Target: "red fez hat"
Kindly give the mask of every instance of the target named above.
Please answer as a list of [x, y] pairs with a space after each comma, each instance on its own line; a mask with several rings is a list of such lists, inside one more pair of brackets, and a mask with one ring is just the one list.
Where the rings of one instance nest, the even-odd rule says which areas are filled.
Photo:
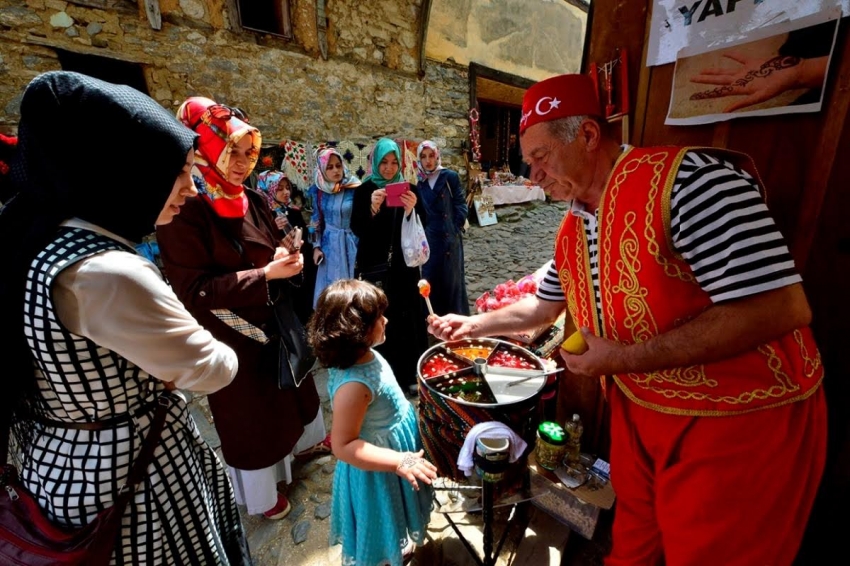
[[522, 116], [520, 122], [520, 134], [534, 124], [575, 116], [587, 115], [592, 116], [601, 116], [600, 108], [596, 88], [590, 76], [582, 74], [567, 74], [550, 78], [532, 85], [526, 92], [523, 99]]

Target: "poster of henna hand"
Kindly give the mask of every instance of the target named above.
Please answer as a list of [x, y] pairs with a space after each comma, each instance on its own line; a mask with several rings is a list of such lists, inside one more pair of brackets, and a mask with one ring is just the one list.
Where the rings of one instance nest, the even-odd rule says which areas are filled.
[[820, 111], [825, 85], [841, 12], [837, 9], [763, 28], [744, 34], [740, 40], [724, 44], [722, 48], [710, 49], [694, 45], [680, 51], [676, 61], [671, 99], [665, 124], [672, 125], [704, 124], [744, 117]]

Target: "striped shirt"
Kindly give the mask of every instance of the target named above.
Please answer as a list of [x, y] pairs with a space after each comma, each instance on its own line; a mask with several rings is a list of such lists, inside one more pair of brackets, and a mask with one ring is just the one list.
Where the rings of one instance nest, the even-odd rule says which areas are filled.
[[[678, 170], [671, 197], [671, 234], [673, 246], [689, 265], [702, 289], [709, 295], [714, 304], [787, 286], [801, 281], [787, 247], [765, 205], [756, 182], [750, 175], [727, 162], [699, 152], [687, 152]], [[582, 218], [588, 241], [591, 272], [597, 305], [601, 313], [598, 260], [598, 220], [596, 215], [585, 211], [582, 204], [574, 201], [568, 213]], [[564, 302], [564, 296], [553, 261], [538, 288], [538, 299]]]

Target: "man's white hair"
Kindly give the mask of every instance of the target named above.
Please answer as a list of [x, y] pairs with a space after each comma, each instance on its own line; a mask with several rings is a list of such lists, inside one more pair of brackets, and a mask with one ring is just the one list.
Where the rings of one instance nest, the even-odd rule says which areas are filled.
[[571, 116], [547, 122], [548, 127], [551, 134], [567, 144], [572, 143], [576, 138], [579, 132], [580, 126], [583, 121], [592, 117], [583, 115]]

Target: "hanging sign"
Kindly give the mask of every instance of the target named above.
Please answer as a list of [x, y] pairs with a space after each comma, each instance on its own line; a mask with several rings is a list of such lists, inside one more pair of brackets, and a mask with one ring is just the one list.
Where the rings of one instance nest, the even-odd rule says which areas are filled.
[[796, 19], [841, 6], [844, 16], [850, 15], [850, 0], [653, 0], [649, 40], [647, 48], [647, 67], [673, 62], [681, 49], [697, 44], [707, 49], [716, 48], [741, 39], [754, 29]]
[[681, 50], [674, 69], [673, 90], [665, 124], [674, 125], [702, 124], [749, 116], [757, 116], [820, 111], [828, 68], [835, 42], [841, 11], [836, 9], [755, 30], [742, 39], [720, 47], [706, 48], [699, 44]]

